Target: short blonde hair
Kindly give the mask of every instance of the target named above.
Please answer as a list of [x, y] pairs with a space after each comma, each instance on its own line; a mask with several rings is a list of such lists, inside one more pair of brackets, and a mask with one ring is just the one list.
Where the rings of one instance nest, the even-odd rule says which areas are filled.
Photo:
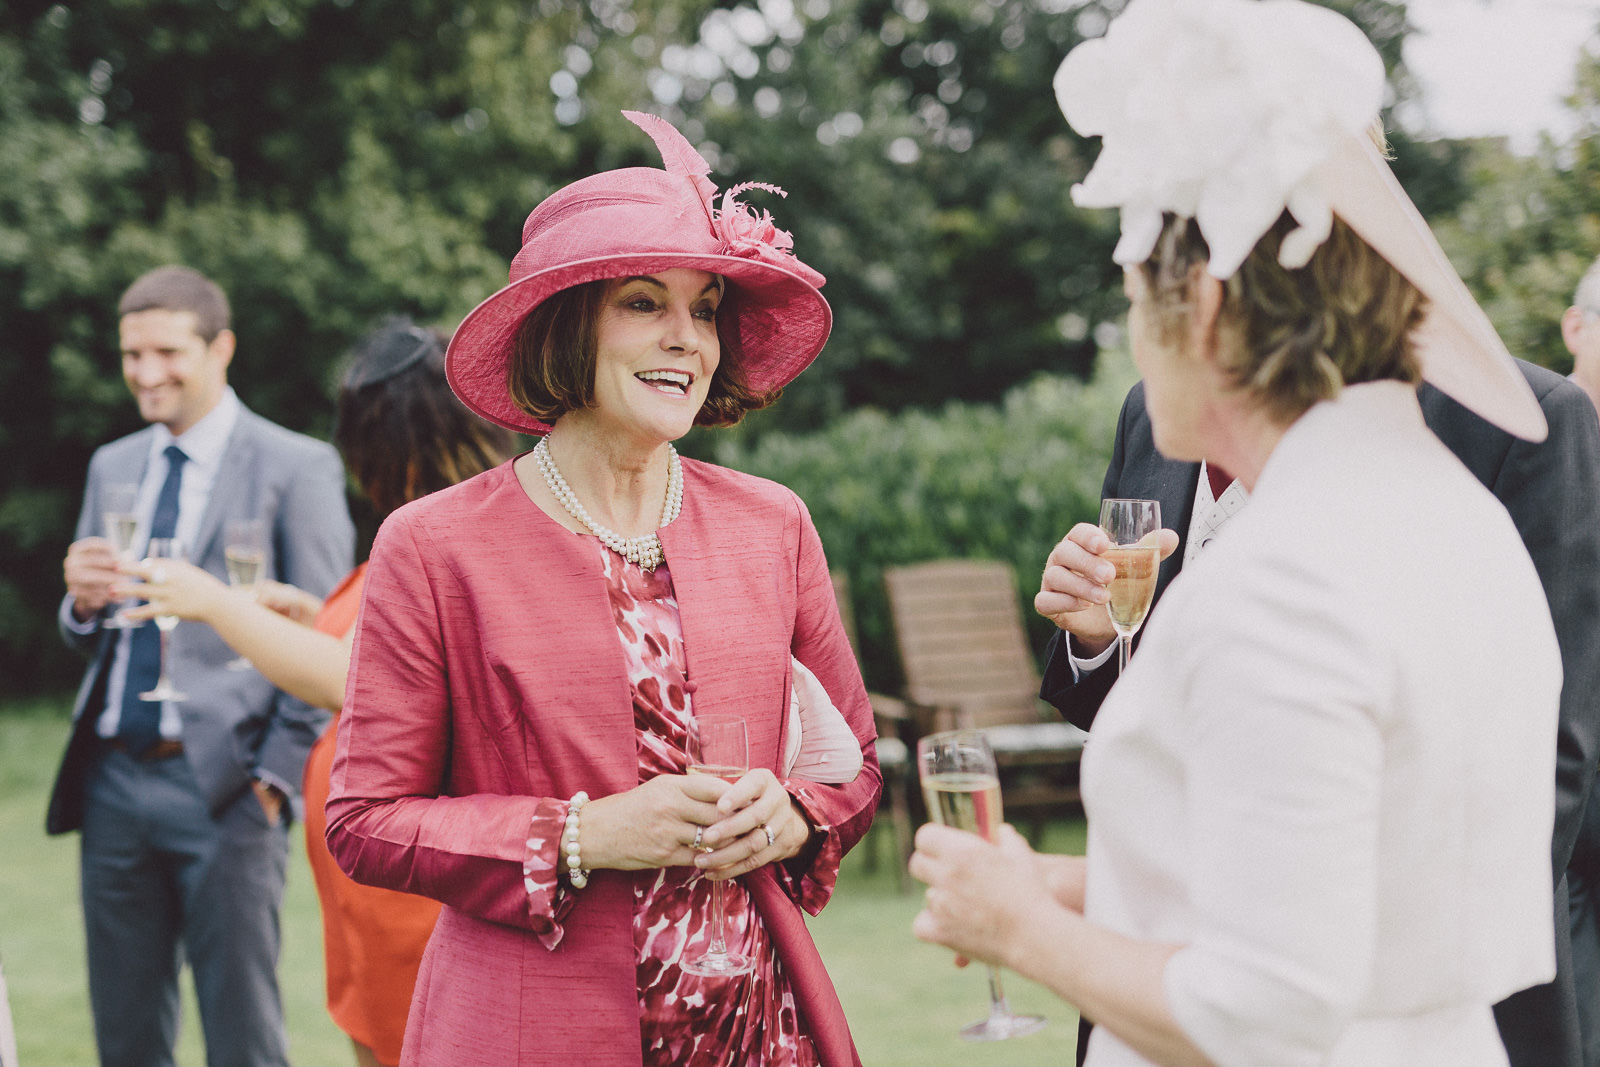
[[[1236, 343], [1223, 345], [1223, 369], [1232, 381], [1278, 421], [1292, 421], [1315, 403], [1336, 396], [1343, 385], [1378, 380], [1421, 381], [1412, 336], [1427, 310], [1427, 297], [1337, 216], [1330, 234], [1303, 268], [1286, 269], [1277, 262], [1282, 239], [1298, 225], [1286, 211], [1225, 283], [1219, 329]], [[1176, 330], [1192, 298], [1191, 279], [1209, 260], [1209, 251], [1196, 223], [1169, 214], [1152, 256], [1140, 268], [1152, 296], [1159, 329]]]

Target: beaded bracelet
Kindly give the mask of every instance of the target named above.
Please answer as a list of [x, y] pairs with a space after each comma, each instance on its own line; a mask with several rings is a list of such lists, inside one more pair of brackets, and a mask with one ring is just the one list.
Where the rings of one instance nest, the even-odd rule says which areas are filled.
[[565, 822], [564, 841], [565, 860], [569, 882], [574, 889], [584, 889], [588, 882], [589, 870], [582, 866], [580, 840], [580, 812], [589, 799], [586, 792], [580, 791], [571, 798]]

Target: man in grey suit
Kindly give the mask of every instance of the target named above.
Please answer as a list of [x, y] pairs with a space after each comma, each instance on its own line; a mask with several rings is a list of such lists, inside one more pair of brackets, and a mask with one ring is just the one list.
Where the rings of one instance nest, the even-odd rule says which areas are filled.
[[306, 755], [326, 716], [276, 690], [253, 670], [230, 670], [231, 650], [207, 627], [180, 624], [169, 636], [168, 668], [184, 700], [146, 700], [160, 656], [154, 627], [112, 628], [117, 557], [100, 532], [111, 486], [132, 484], [143, 536], [181, 540], [195, 564], [224, 575], [224, 525], [229, 519], [260, 518], [269, 531], [266, 575], [324, 595], [351, 566], [354, 534], [344, 500], [342, 467], [333, 447], [284, 429], [246, 410], [226, 382], [235, 344], [226, 297], [214, 283], [186, 267], [162, 267], [135, 280], [119, 302], [123, 376], [149, 427], [97, 449], [91, 461], [76, 537], [63, 563], [67, 589], [58, 620], [65, 639], [90, 658], [74, 709], [74, 727], [50, 801], [46, 827], [51, 834], [81, 830], [81, 878], [92, 1008], [101, 1063], [118, 1067], [171, 1065], [178, 1020], [178, 974], [185, 959], [191, 964], [210, 1065], [287, 1065], [287, 1044], [276, 972], [289, 825]]
[[[1418, 393], [1427, 425], [1503, 504], [1515, 523], [1543, 584], [1560, 644], [1564, 674], [1557, 743], [1555, 824], [1551, 848], [1557, 969], [1556, 981], [1517, 993], [1495, 1007], [1496, 1021], [1513, 1067], [1581, 1067], [1565, 876], [1600, 756], [1600, 454], [1600, 421], [1581, 389], [1544, 368], [1518, 361], [1546, 416], [1550, 436], [1540, 444], [1526, 443], [1496, 428], [1432, 386], [1423, 384]], [[1097, 555], [1104, 539], [1094, 527], [1081, 523], [1051, 552], [1035, 606], [1061, 627], [1050, 641], [1040, 695], [1074, 723], [1087, 730], [1117, 674], [1116, 662], [1105, 655], [1111, 631], [1095, 571], [1111, 565]], [[1161, 563], [1156, 594], [1158, 598], [1191, 556], [1246, 502], [1243, 487], [1198, 464], [1167, 460], [1156, 449], [1140, 383], [1125, 400], [1102, 496], [1159, 499], [1164, 523], [1180, 533], [1182, 543]], [[1515, 728], [1517, 709], [1507, 708], [1507, 728]], [[1080, 1063], [1086, 1042], [1079, 1037]]]

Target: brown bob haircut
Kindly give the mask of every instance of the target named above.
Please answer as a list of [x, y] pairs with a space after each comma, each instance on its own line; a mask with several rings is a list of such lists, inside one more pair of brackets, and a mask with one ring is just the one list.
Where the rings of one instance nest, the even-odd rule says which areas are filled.
[[[525, 317], [513, 339], [513, 354], [508, 364], [507, 384], [513, 403], [531, 416], [550, 425], [567, 412], [593, 406], [599, 317], [610, 280], [600, 280], [561, 290], [543, 301]], [[726, 342], [723, 357], [711, 381], [708, 394], [694, 422], [703, 426], [730, 426], [739, 423], [747, 412], [767, 407], [781, 396], [781, 388], [761, 394], [747, 387], [737, 361], [726, 357]]]

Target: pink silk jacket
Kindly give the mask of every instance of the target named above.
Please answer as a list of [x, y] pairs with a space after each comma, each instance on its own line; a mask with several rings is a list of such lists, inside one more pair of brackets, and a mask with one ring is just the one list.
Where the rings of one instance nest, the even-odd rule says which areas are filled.
[[[641, 1063], [633, 929], [633, 872], [596, 871], [562, 918], [562, 940], [551, 950], [534, 935], [551, 930], [549, 914], [533, 915], [522, 877], [530, 823], [541, 797], [565, 800], [582, 789], [594, 798], [632, 789], [640, 781], [631, 698], [617, 631], [592, 545], [558, 525], [527, 498], [509, 464], [408, 505], [386, 520], [372, 553], [332, 773], [327, 839], [336, 861], [357, 881], [432, 897], [445, 905], [419, 976], [405, 1043], [406, 1064], [635, 1066]], [[803, 503], [782, 485], [685, 459], [683, 510], [660, 534], [674, 581], [697, 714], [741, 714], [748, 722], [751, 763], [778, 772], [785, 742], [791, 653], [819, 677], [861, 743], [865, 766], [850, 785], [786, 782], [824, 838], [810, 871], [789, 864], [795, 880], [777, 878], [769, 866], [743, 877], [791, 981], [803, 1022], [827, 1067], [859, 1064], [842, 1008], [787, 882], [815, 914], [829, 897], [840, 857], [868, 830], [881, 788], [870, 707], [834, 598], [822, 546]]]

